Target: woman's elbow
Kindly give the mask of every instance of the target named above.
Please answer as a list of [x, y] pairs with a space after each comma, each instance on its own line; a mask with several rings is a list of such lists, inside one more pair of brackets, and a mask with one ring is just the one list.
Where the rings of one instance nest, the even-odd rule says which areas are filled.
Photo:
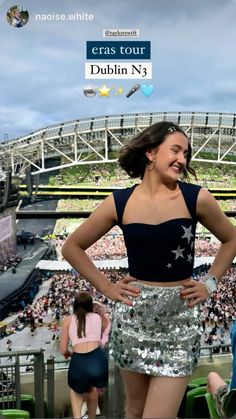
[[62, 256], [67, 260], [70, 261], [73, 256], [78, 256], [81, 250], [84, 251], [84, 248], [77, 242], [72, 238], [68, 238], [64, 244], [63, 245], [61, 249]]
[[63, 245], [61, 249], [62, 256], [66, 259], [68, 258], [69, 254], [70, 243], [68, 243], [68, 238], [65, 243]]
[[68, 350], [68, 348], [63, 346], [60, 346], [59, 350], [60, 348], [60, 352], [63, 356], [67, 354]]

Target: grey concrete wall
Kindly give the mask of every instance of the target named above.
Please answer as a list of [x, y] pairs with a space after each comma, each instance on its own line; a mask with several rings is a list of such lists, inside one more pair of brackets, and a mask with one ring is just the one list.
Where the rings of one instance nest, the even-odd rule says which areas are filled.
[[232, 369], [232, 359], [231, 354], [227, 355], [223, 355], [213, 356], [213, 358], [212, 362], [207, 358], [202, 358], [200, 361], [198, 366], [194, 372], [192, 378], [204, 377], [208, 375], [209, 372], [213, 371], [217, 372], [224, 378], [230, 378]]
[[[64, 412], [70, 408], [69, 389], [67, 382], [67, 370], [63, 370], [59, 371], [56, 371], [55, 376], [55, 385], [54, 389], [55, 393], [55, 416], [60, 417], [64, 417]], [[23, 393], [30, 394], [34, 395], [34, 373], [28, 373], [21, 377], [21, 392]], [[47, 383], [45, 379], [44, 392], [45, 399], [47, 402]]]

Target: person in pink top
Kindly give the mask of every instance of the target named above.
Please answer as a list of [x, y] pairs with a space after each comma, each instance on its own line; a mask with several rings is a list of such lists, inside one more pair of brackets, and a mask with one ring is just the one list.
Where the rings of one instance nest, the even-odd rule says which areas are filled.
[[[60, 351], [66, 359], [71, 357], [68, 373], [68, 384], [70, 388], [70, 395], [73, 417], [76, 418], [81, 418], [81, 410], [84, 398], [87, 400], [88, 412], [89, 419], [94, 419], [96, 416], [96, 411], [98, 404], [98, 395], [97, 388], [103, 388], [107, 386], [108, 378], [108, 360], [101, 346], [103, 331], [107, 327], [103, 323], [101, 316], [94, 312], [92, 296], [85, 292], [81, 292], [75, 297], [74, 304], [74, 315], [65, 317], [62, 323], [60, 343]], [[69, 348], [69, 343], [71, 343], [72, 351]]]

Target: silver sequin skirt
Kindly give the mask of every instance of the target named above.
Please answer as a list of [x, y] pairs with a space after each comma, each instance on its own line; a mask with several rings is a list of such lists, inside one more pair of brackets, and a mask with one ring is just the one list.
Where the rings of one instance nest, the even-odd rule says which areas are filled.
[[194, 368], [197, 364], [200, 353], [200, 336], [201, 338], [199, 315], [199, 305], [188, 309], [187, 302], [181, 299], [179, 295], [181, 286], [167, 287], [163, 287], [146, 285], [134, 281], [133, 286], [140, 288], [140, 294], [137, 298], [133, 298], [133, 306], [129, 306], [121, 302], [116, 302], [113, 314], [112, 327], [110, 336], [109, 347], [110, 356], [119, 367], [129, 370], [154, 376], [182, 377], [191, 375]]

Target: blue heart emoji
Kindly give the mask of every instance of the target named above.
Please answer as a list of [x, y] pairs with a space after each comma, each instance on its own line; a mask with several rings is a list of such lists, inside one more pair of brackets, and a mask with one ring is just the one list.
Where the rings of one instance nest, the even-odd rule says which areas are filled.
[[148, 97], [152, 94], [154, 90], [154, 86], [152, 84], [146, 85], [147, 84], [142, 84], [141, 86], [141, 90], [146, 97]]

